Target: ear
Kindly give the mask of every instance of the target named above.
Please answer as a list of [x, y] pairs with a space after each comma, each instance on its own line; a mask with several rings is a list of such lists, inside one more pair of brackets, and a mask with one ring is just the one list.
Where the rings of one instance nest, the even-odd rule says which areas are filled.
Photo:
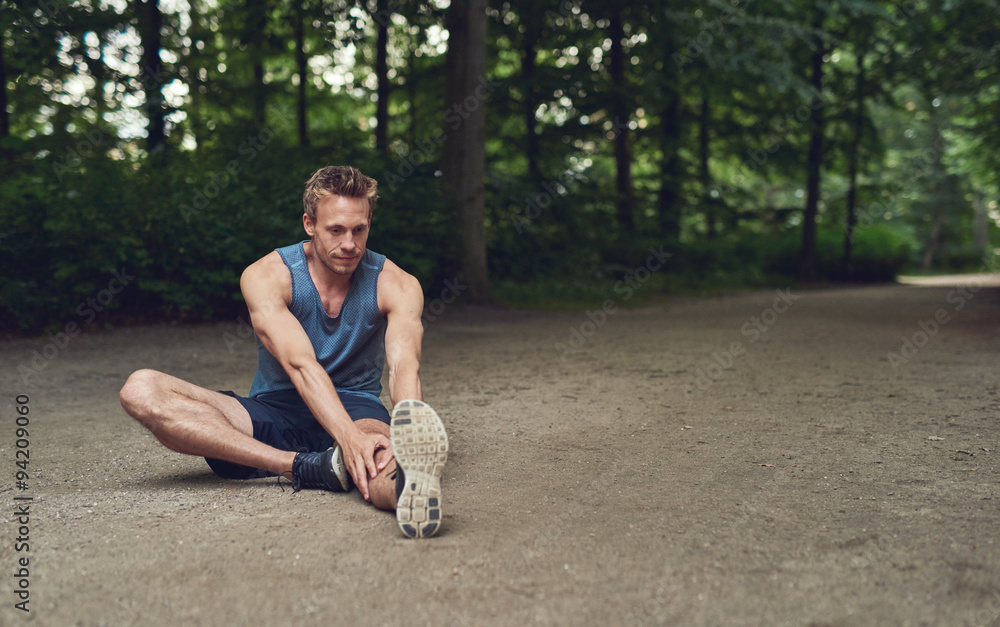
[[315, 233], [315, 221], [309, 217], [307, 213], [303, 213], [303, 224], [305, 232], [311, 237], [313, 237]]

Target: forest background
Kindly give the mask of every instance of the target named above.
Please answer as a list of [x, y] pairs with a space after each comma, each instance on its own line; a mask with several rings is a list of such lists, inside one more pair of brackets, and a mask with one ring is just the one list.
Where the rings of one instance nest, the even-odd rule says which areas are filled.
[[301, 240], [301, 189], [308, 176], [322, 164], [352, 164], [379, 180], [381, 192], [369, 244], [420, 278], [431, 305], [455, 301], [547, 307], [685, 290], [798, 282], [887, 281], [901, 273], [993, 269], [1000, 221], [1000, 4], [991, 0], [836, 1], [760, 0], [629, 2], [610, 0], [413, 2], [408, 0], [1, 0], [0, 10], [0, 332], [6, 335], [132, 321], [237, 318], [246, 311], [237, 285], [243, 268], [276, 247]]

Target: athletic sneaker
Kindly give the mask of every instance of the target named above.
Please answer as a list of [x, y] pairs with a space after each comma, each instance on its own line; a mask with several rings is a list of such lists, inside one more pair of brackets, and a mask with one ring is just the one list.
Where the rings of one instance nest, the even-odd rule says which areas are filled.
[[301, 452], [296, 455], [293, 462], [292, 475], [293, 487], [296, 492], [304, 488], [324, 489], [338, 492], [348, 492], [351, 488], [351, 479], [344, 463], [341, 450], [339, 444], [325, 451], [317, 452]]
[[448, 441], [444, 426], [436, 412], [428, 405], [418, 400], [402, 400], [393, 408], [391, 424], [391, 440], [397, 465], [396, 484], [397, 506], [397, 521], [403, 533], [410, 538], [428, 537], [438, 532], [442, 520], [440, 479], [447, 459]]

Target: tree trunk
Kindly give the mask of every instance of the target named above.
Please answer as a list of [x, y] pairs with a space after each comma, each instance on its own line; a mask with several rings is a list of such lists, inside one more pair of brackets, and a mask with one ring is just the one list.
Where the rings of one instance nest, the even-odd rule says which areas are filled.
[[934, 258], [944, 241], [944, 228], [948, 205], [954, 198], [950, 185], [950, 179], [945, 170], [940, 156], [944, 153], [944, 142], [938, 117], [932, 112], [930, 121], [933, 135], [933, 146], [939, 146], [943, 149], [936, 151], [933, 166], [933, 175], [936, 181], [934, 188], [934, 213], [932, 227], [922, 259], [921, 270], [925, 272], [930, 271], [934, 264]]
[[538, 23], [535, 14], [529, 14], [525, 19], [525, 31], [522, 44], [522, 78], [524, 87], [523, 117], [526, 128], [526, 153], [528, 165], [528, 175], [533, 184], [539, 184], [542, 180], [539, 163], [540, 146], [539, 137], [537, 132], [536, 111], [538, 106], [536, 68], [538, 33]]
[[388, 6], [388, 0], [378, 0], [376, 4], [376, 13], [374, 17], [378, 27], [376, 58], [377, 95], [376, 128], [376, 148], [383, 155], [388, 155], [388, 136], [387, 131], [389, 115], [388, 108], [390, 93], [390, 83], [388, 75], [388, 56], [387, 52], [391, 12]]
[[307, 115], [307, 93], [308, 71], [307, 58], [304, 48], [304, 15], [305, 11], [304, 4], [305, 0], [297, 0], [295, 8], [295, 53], [298, 77], [297, 106], [298, 140], [301, 148], [309, 148], [309, 141]]
[[417, 113], [416, 100], [417, 96], [416, 63], [417, 58], [415, 52], [421, 35], [417, 34], [417, 40], [410, 43], [408, 58], [408, 74], [406, 84], [408, 104], [408, 119], [407, 140], [411, 146], [416, 141], [418, 117]]
[[988, 213], [985, 198], [982, 189], [975, 191], [974, 200], [973, 243], [975, 248], [981, 255], [989, 255], [989, 228]]
[[860, 146], [862, 140], [864, 116], [864, 61], [866, 53], [859, 49], [857, 53], [856, 63], [857, 75], [855, 98], [855, 108], [854, 133], [848, 156], [849, 162], [849, 186], [847, 196], [847, 208], [846, 217], [843, 262], [845, 271], [849, 272], [857, 217], [856, 215], [857, 181]]
[[[10, 117], [8, 109], [7, 82], [7, 71], [4, 56], [7, 38], [0, 36], [0, 143], [10, 136]], [[8, 148], [0, 145], [0, 157], [9, 164], [12, 164], [13, 158], [13, 152]]]
[[162, 62], [160, 56], [162, 19], [157, 0], [137, 0], [136, 11], [142, 47], [141, 66], [140, 74], [145, 96], [144, 109], [148, 118], [146, 146], [148, 153], [153, 154], [162, 151], [165, 147], [165, 123], [164, 102], [162, 87], [164, 81]]
[[927, 272], [932, 269], [935, 255], [943, 243], [944, 228], [947, 206], [943, 185], [938, 194], [938, 198], [935, 204], [933, 224], [926, 248], [922, 259], [921, 268], [922, 272]]
[[628, 124], [629, 120], [629, 111], [625, 80], [624, 55], [622, 43], [624, 36], [623, 22], [620, 9], [616, 4], [612, 9], [610, 20], [609, 33], [611, 40], [611, 75], [613, 86], [613, 123], [615, 159], [617, 171], [616, 180], [616, 202], [618, 221], [626, 237], [631, 236], [634, 232], [633, 192], [631, 170], [631, 155]]
[[823, 80], [823, 57], [825, 53], [825, 44], [817, 33], [822, 28], [824, 13], [820, 7], [817, 11], [813, 26], [816, 33], [816, 46], [811, 58], [811, 83], [813, 90], [811, 130], [807, 162], [807, 190], [803, 221], [803, 234], [799, 273], [799, 278], [805, 281], [814, 280], [817, 274], [816, 245], [816, 220], [820, 196], [821, 168], [823, 149], [822, 145], [824, 125], [824, 115], [822, 98]]
[[[680, 167], [680, 158], [678, 152], [680, 141], [680, 110], [678, 93], [665, 94], [666, 105], [661, 114], [661, 183], [658, 196], [658, 208], [661, 231], [666, 237], [679, 238], [681, 233], [681, 218], [679, 209]], [[670, 87], [667, 91], [674, 91]]]
[[681, 159], [678, 153], [681, 137], [680, 107], [681, 79], [672, 56], [675, 51], [674, 38], [670, 32], [665, 32], [663, 40], [664, 48], [660, 96], [663, 106], [660, 113], [661, 182], [658, 197], [658, 209], [660, 229], [663, 235], [669, 238], [679, 238], [681, 231], [681, 218], [679, 205], [681, 170]]
[[200, 72], [203, 66], [196, 44], [198, 40], [205, 42], [206, 46], [210, 40], [209, 35], [203, 25], [203, 18], [200, 13], [198, 0], [189, 0], [189, 14], [191, 25], [189, 32], [192, 42], [193, 53], [188, 65], [188, 75], [186, 79], [191, 104], [186, 109], [190, 129], [197, 147], [201, 148], [205, 139], [205, 128], [202, 116], [202, 95], [201, 91], [202, 83]]
[[442, 165], [445, 192], [450, 206], [458, 218], [463, 242], [461, 273], [468, 287], [467, 302], [484, 303], [492, 301], [487, 267], [485, 221], [485, 102], [491, 88], [486, 81], [486, 31], [487, 25], [486, 0], [453, 0], [447, 12], [446, 25], [449, 32], [449, 43], [446, 58], [445, 141]]
[[714, 239], [717, 235], [717, 228], [716, 201], [710, 195], [712, 181], [709, 160], [710, 140], [709, 136], [710, 114], [710, 103], [707, 85], [703, 84], [707, 77], [703, 76], [701, 99], [699, 115], [699, 168], [705, 211], [705, 218], [707, 226], [707, 236]]
[[406, 97], [409, 108], [409, 127], [406, 131], [408, 143], [412, 146], [417, 139], [417, 50], [423, 37], [423, 27], [417, 24], [417, 32], [411, 35], [412, 39], [408, 39], [409, 49], [407, 54], [406, 83]]
[[7, 87], [7, 74], [4, 56], [6, 45], [6, 38], [0, 38], [0, 140], [7, 138], [10, 134], [10, 120], [8, 108]]
[[252, 92], [252, 112], [253, 122], [257, 129], [262, 129], [266, 124], [266, 87], [264, 83], [265, 71], [263, 57], [263, 43], [267, 21], [266, 0], [247, 0], [247, 7], [249, 16], [245, 38], [248, 42], [249, 52], [253, 75]]

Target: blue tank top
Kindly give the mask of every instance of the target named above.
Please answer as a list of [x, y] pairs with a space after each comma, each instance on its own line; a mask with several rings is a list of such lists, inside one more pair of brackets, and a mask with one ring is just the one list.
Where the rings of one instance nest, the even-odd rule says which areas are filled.
[[[304, 242], [289, 246], [276, 249], [290, 271], [292, 284], [292, 294], [289, 310], [299, 321], [313, 345], [317, 360], [329, 375], [338, 394], [356, 394], [369, 395], [377, 400], [381, 392], [381, 379], [384, 363], [384, 337], [387, 321], [378, 308], [377, 283], [386, 257], [367, 249], [352, 277], [352, 281], [336, 318], [328, 315], [310, 275], [303, 246]], [[250, 392], [250, 397], [280, 390], [294, 389], [292, 382], [278, 360], [258, 340], [258, 366]]]

